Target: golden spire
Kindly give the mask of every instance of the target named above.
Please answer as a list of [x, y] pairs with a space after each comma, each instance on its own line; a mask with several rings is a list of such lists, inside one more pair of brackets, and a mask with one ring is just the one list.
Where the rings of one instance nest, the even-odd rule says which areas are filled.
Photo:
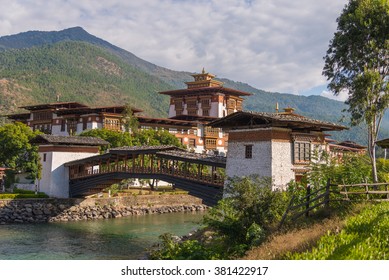
[[203, 66], [202, 73], [203, 74], [205, 74], [205, 70]]
[[276, 106], [276, 108], [275, 109], [277, 114], [279, 111], [279, 105], [277, 101]]

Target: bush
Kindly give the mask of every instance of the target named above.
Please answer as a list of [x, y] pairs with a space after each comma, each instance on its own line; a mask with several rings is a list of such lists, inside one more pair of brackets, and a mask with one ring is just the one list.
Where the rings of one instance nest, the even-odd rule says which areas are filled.
[[265, 240], [268, 232], [274, 228], [280, 221], [289, 201], [289, 196], [287, 192], [279, 191], [273, 191], [271, 185], [271, 180], [268, 178], [262, 178], [254, 176], [237, 178], [231, 178], [225, 188], [225, 198], [219, 201], [217, 205], [209, 211], [209, 214], [205, 217], [204, 221], [206, 225], [216, 231], [217, 235], [224, 239], [229, 254], [234, 254], [239, 255], [243, 253], [250, 247], [254, 245], [258, 245]]
[[158, 249], [151, 252], [149, 257], [153, 260], [201, 260], [220, 259], [219, 255], [213, 250], [211, 250], [196, 240], [176, 241], [171, 234], [167, 233], [160, 236], [159, 238], [161, 242]]
[[341, 159], [341, 160], [330, 157], [325, 153], [320, 154], [322, 155], [316, 155], [317, 158], [311, 163], [309, 168], [310, 170], [303, 181], [312, 185], [319, 186], [325, 186], [329, 178], [332, 184], [358, 184], [364, 182], [371, 182], [371, 166], [369, 158], [365, 155], [361, 155], [353, 153], [345, 153]]
[[18, 199], [35, 198], [48, 198], [48, 196], [46, 194], [42, 193], [35, 194], [35, 193], [30, 194], [16, 193], [7, 193], [5, 194], [0, 194], [0, 199]]

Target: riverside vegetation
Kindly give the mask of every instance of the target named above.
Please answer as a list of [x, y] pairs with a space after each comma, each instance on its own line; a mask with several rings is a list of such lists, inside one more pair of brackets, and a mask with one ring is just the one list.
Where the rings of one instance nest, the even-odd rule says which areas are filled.
[[[269, 179], [255, 177], [231, 178], [226, 189], [226, 196], [214, 207], [207, 214], [203, 220], [201, 229], [191, 236], [178, 241], [168, 233], [161, 236], [159, 244], [150, 250], [150, 259], [234, 259], [241, 258], [252, 259], [256, 257], [269, 259], [387, 259], [387, 249], [382, 249], [381, 244], [387, 244], [388, 223], [389, 219], [388, 212], [389, 204], [384, 202], [377, 204], [368, 201], [362, 202], [343, 201], [337, 193], [332, 193], [330, 207], [314, 210], [309, 218], [302, 218], [293, 223], [288, 223], [279, 231], [277, 227], [292, 195], [304, 196], [306, 188], [292, 181], [286, 191], [272, 191]], [[369, 160], [366, 156], [351, 154], [344, 156], [341, 162], [331, 159], [324, 154], [321, 163], [315, 163], [311, 165], [311, 170], [303, 180], [303, 184], [309, 183], [314, 189], [331, 178], [333, 183], [340, 184], [349, 184], [369, 181], [371, 170]], [[386, 180], [389, 173], [389, 160], [379, 159], [378, 172], [381, 180]], [[280, 235], [283, 241], [276, 254], [262, 252], [271, 246], [274, 240], [280, 240]], [[290, 246], [302, 231], [306, 239], [295, 246]], [[359, 248], [364, 253], [357, 253]]]

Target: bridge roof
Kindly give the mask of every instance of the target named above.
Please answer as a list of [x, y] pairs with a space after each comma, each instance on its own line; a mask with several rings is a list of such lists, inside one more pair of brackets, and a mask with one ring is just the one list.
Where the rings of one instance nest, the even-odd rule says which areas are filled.
[[155, 153], [159, 151], [174, 150], [183, 150], [173, 145], [160, 145], [158, 146], [125, 146], [121, 147], [113, 148], [109, 150], [109, 153], [116, 154], [142, 154]]
[[127, 156], [146, 154], [155, 154], [160, 157], [163, 158], [175, 160], [181, 160], [187, 162], [202, 164], [219, 167], [226, 167], [226, 158], [218, 156], [212, 156], [204, 154], [200, 154], [188, 152], [182, 149], [178, 148], [174, 146], [163, 145], [161, 146], [128, 146], [111, 149], [107, 153], [86, 158], [78, 160], [71, 161], [66, 163], [65, 166], [70, 166], [84, 164], [94, 164], [98, 163], [102, 160], [106, 160], [110, 159], [115, 160], [119, 157], [121, 160]]
[[178, 150], [179, 148], [175, 146], [167, 145], [163, 145], [159, 146], [127, 146], [115, 148], [110, 149], [107, 153], [86, 158], [78, 160], [71, 161], [66, 163], [65, 166], [69, 166], [81, 164], [99, 162], [100, 160], [115, 159], [119, 156], [133, 155], [146, 154], [154, 154], [159, 151], [174, 150], [174, 149]]
[[226, 163], [226, 157], [218, 156], [212, 156], [205, 154], [201, 154], [195, 153], [179, 150], [172, 150], [168, 151], [158, 152], [157, 155], [163, 158], [171, 159], [175, 159], [182, 160], [187, 162], [203, 164], [219, 167], [224, 167], [225, 169]]

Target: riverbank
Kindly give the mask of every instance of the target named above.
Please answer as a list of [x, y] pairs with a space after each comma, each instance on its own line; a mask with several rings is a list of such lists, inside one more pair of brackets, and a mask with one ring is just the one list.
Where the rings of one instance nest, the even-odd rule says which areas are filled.
[[0, 200], [0, 224], [19, 223], [36, 223], [59, 222], [88, 220], [109, 219], [137, 215], [204, 211], [209, 207], [203, 204], [201, 199], [186, 194], [174, 195], [165, 194], [167, 195], [144, 195], [108, 198], [65, 199], [31, 199], [9, 200]]

